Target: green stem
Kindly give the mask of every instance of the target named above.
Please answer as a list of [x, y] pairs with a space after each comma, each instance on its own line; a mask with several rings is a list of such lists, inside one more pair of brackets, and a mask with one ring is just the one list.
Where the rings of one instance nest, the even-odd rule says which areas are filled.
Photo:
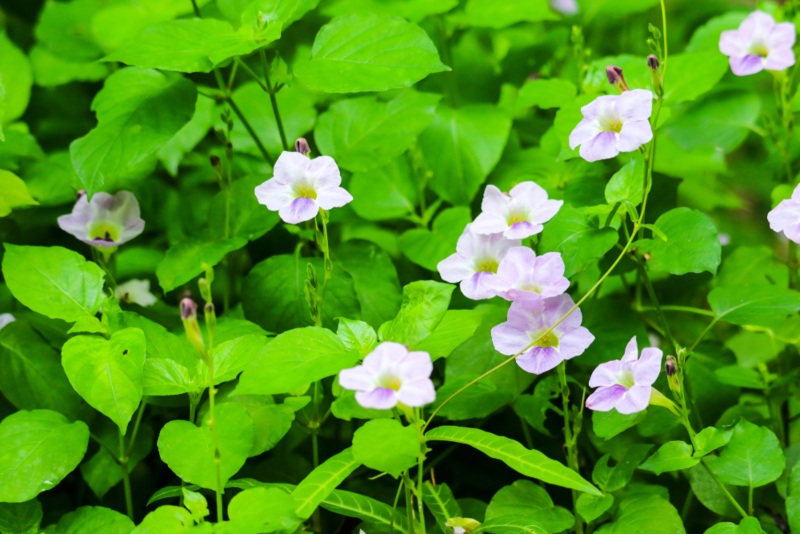
[[[711, 317], [715, 317], [715, 315], [712, 311], [694, 307], [675, 305], [660, 305], [660, 310], [667, 311], [680, 312], [701, 315]], [[635, 311], [643, 312], [648, 311], [657, 311], [656, 306], [640, 306]]]
[[197, 3], [196, 0], [191, 0], [191, 1], [193, 8], [194, 13], [197, 18], [201, 18], [201, 14]]
[[412, 504], [411, 489], [412, 484], [408, 475], [408, 471], [403, 471], [403, 482], [405, 498], [407, 520], [409, 529], [414, 529], [413, 502]]
[[265, 147], [253, 128], [233, 99], [221, 74], [218, 69], [214, 69], [214, 74], [220, 91], [227, 104], [230, 106], [231, 110], [235, 113], [250, 136], [267, 162], [271, 162], [271, 159]]
[[[569, 467], [580, 475], [577, 446], [577, 436], [573, 429], [573, 425], [571, 419], [571, 412], [569, 402], [569, 387], [566, 374], [566, 362], [562, 361], [558, 366], [558, 373], [561, 386], [562, 406], [564, 421], [564, 429], [565, 443], [567, 450], [567, 462]], [[575, 521], [574, 531], [578, 534], [583, 534], [584, 528], [584, 524], [581, 516], [577, 512], [577, 501], [579, 496], [577, 490], [572, 490], [573, 510]]]
[[264, 50], [262, 47], [259, 51], [264, 78], [273, 111], [284, 151], [288, 151], [289, 147], [279, 109], [276, 97], [276, 90], [272, 85], [269, 76], [269, 68], [266, 59], [266, 55]]
[[216, 390], [214, 386], [214, 368], [212, 358], [208, 358], [209, 402], [209, 427], [211, 431], [212, 443], [214, 450], [214, 460], [216, 483], [215, 491], [216, 501], [216, 510], [217, 522], [221, 523], [223, 520], [222, 495], [221, 456], [218, 443], [215, 413], [215, 402]]
[[691, 346], [688, 352], [693, 353], [696, 348], [703, 339], [708, 333], [717, 323], [717, 318], [715, 317], [704, 330]]
[[133, 521], [134, 517], [132, 495], [132, 491], [128, 469], [128, 457], [125, 445], [124, 435], [120, 429], [119, 436], [119, 462], [122, 472], [127, 516]]
[[129, 442], [128, 450], [132, 450], [134, 446], [135, 442], [141, 423], [146, 404], [146, 401], [143, 399], [139, 407], [134, 425]]
[[733, 496], [727, 489], [724, 484], [718, 478], [709, 467], [706, 463], [704, 458], [700, 463], [706, 470], [709, 475], [716, 483], [723, 493], [731, 503], [735, 509], [739, 512], [743, 519], [748, 517], [747, 512], [742, 508]]
[[798, 245], [792, 241], [788, 241], [787, 260], [787, 264], [789, 271], [789, 289], [796, 289], [800, 288], [800, 282], [798, 279]]
[[[440, 46], [443, 62], [452, 69], [453, 65], [452, 53], [445, 23], [445, 19], [443, 15], [435, 17], [436, 24], [440, 39]], [[458, 107], [459, 103], [458, 86], [455, 71], [454, 69], [444, 73], [446, 97], [448, 105], [453, 108]]]
[[672, 334], [668, 323], [659, 302], [653, 286], [646, 269], [639, 257], [637, 255], [637, 263], [647, 291], [651, 301], [655, 308], [667, 339], [675, 352], [679, 351], [679, 347]]
[[748, 515], [753, 515], [754, 510], [753, 503], [753, 498], [754, 488], [752, 484], [750, 484], [748, 488]]
[[422, 416], [420, 408], [414, 409], [414, 424], [417, 430], [418, 436], [420, 443], [420, 449], [418, 457], [417, 472], [417, 480], [416, 493], [420, 530], [422, 534], [426, 534], [426, 528], [424, 512], [423, 493], [423, 485], [424, 465], [425, 455], [427, 451], [426, 446], [426, 442], [422, 425]]

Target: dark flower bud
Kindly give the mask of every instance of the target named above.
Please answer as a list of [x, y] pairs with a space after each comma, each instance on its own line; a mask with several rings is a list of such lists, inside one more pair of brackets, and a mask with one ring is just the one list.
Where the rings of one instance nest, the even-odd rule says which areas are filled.
[[306, 156], [310, 155], [310, 148], [308, 143], [305, 138], [298, 138], [295, 143], [295, 151]]
[[619, 67], [615, 66], [608, 66], [606, 69], [606, 73], [610, 84], [612, 85], [621, 93], [630, 89], [625, 79], [623, 74], [623, 70]]
[[658, 59], [654, 54], [650, 54], [647, 58], [647, 63], [648, 67], [652, 70], [656, 70], [660, 67], [660, 63]]
[[207, 302], [204, 307], [204, 313], [208, 314], [213, 313], [214, 313], [215, 309], [215, 305], [211, 302]]
[[199, 327], [197, 319], [197, 305], [191, 297], [184, 297], [180, 303], [181, 317], [188, 340], [202, 357], [206, 358], [206, 353], [202, 336]]
[[680, 382], [678, 376], [678, 367], [677, 360], [675, 356], [669, 355], [666, 360], [665, 367], [666, 375], [667, 373], [668, 383], [670, 390], [679, 395], [681, 389], [680, 386]]
[[76, 192], [76, 200], [80, 200], [83, 197], [87, 195], [86, 190], [82, 189]]
[[647, 64], [651, 72], [653, 86], [655, 93], [659, 96], [663, 96], [663, 81], [660, 70], [660, 62], [657, 56], [651, 53], [647, 58]]
[[181, 319], [185, 321], [189, 320], [196, 319], [197, 309], [197, 305], [194, 300], [189, 297], [185, 297], [180, 301]]
[[210, 159], [210, 163], [212, 167], [218, 167], [220, 164], [220, 158], [216, 155], [211, 155], [209, 159]]

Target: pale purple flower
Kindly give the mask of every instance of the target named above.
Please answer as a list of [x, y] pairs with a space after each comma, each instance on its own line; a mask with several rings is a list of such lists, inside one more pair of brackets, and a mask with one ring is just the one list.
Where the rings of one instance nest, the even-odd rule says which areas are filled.
[[521, 241], [517, 239], [506, 239], [501, 233], [486, 235], [475, 233], [472, 228], [474, 223], [466, 226], [456, 245], [456, 253], [439, 262], [437, 268], [442, 278], [447, 282], [456, 283], [460, 282], [461, 291], [468, 298], [475, 300], [490, 298], [496, 295], [496, 273], [500, 263], [511, 248], [521, 245]]
[[561, 254], [553, 252], [538, 256], [528, 247], [521, 246], [510, 249], [498, 266], [494, 284], [498, 295], [507, 300], [516, 300], [522, 298], [544, 298], [557, 296], [565, 292], [571, 283], [564, 276], [565, 267]]
[[85, 192], [79, 192], [78, 199], [70, 214], [58, 217], [58, 224], [60, 228], [86, 243], [95, 247], [108, 248], [116, 247], [140, 235], [144, 231], [145, 222], [141, 219], [139, 204], [133, 193], [126, 191], [121, 191], [113, 195], [101, 192], [93, 195], [90, 202]]
[[270, 211], [278, 211], [280, 218], [287, 223], [294, 224], [313, 219], [320, 209], [328, 210], [348, 204], [353, 198], [344, 188], [340, 187], [341, 181], [340, 171], [332, 157], [322, 156], [312, 159], [301, 153], [283, 151], [274, 165], [273, 177], [255, 188], [255, 194], [259, 203], [264, 204]]
[[794, 190], [790, 199], [783, 200], [772, 210], [768, 213], [767, 218], [771, 229], [776, 232], [783, 232], [787, 238], [796, 243], [800, 243], [800, 184]]
[[729, 56], [729, 62], [734, 75], [743, 76], [754, 74], [763, 70], [782, 71], [795, 64], [795, 57], [792, 49], [796, 37], [794, 24], [790, 22], [776, 23], [772, 16], [762, 11], [753, 11], [740, 25], [738, 29], [722, 32], [719, 43], [719, 49], [724, 55]]
[[569, 145], [572, 150], [580, 146], [580, 156], [590, 162], [613, 158], [621, 152], [632, 152], [652, 139], [653, 135], [649, 120], [652, 110], [653, 92], [642, 89], [634, 89], [618, 95], [601, 96], [581, 108], [583, 119], [570, 134]]
[[133, 279], [116, 286], [115, 295], [118, 301], [123, 302], [137, 304], [143, 307], [147, 307], [155, 304], [157, 300], [150, 290], [150, 281], [146, 279]]
[[596, 411], [609, 411], [614, 408], [621, 414], [629, 414], [642, 411], [648, 406], [651, 397], [652, 385], [657, 378], [660, 371], [663, 353], [660, 349], [651, 347], [643, 349], [640, 358], [635, 335], [628, 344], [621, 360], [615, 360], [601, 364], [595, 369], [590, 378], [589, 386], [598, 388], [586, 400], [586, 407]]
[[4, 313], [0, 314], [0, 330], [1, 330], [6, 326], [12, 322], [14, 322], [16, 319], [12, 314], [8, 313]]
[[562, 200], [548, 200], [547, 192], [534, 182], [528, 181], [517, 185], [508, 193], [501, 192], [496, 186], [488, 185], [485, 189], [481, 207], [482, 211], [472, 224], [472, 231], [481, 234], [489, 234], [502, 233], [507, 239], [523, 239], [543, 231], [543, 224], [551, 219], [558, 211], [563, 204]]
[[576, 0], [550, 0], [550, 4], [551, 8], [560, 13], [564, 15], [574, 15], [579, 11], [579, 7]]
[[436, 397], [434, 386], [430, 378], [433, 368], [430, 356], [427, 352], [417, 351], [409, 352], [406, 346], [393, 342], [383, 342], [367, 355], [360, 366], [339, 371], [339, 383], [343, 388], [356, 391], [355, 398], [362, 407], [376, 409], [391, 409], [399, 403], [411, 407], [419, 407], [432, 403]]
[[526, 372], [540, 374], [556, 367], [561, 361], [578, 356], [585, 351], [595, 338], [586, 328], [581, 326], [582, 316], [578, 308], [549, 332], [544, 333], [569, 312], [574, 305], [572, 298], [566, 293], [558, 296], [542, 300], [538, 299], [520, 299], [511, 304], [506, 322], [492, 328], [491, 335], [495, 349], [502, 354], [511, 356], [525, 350], [516, 359], [517, 364]]

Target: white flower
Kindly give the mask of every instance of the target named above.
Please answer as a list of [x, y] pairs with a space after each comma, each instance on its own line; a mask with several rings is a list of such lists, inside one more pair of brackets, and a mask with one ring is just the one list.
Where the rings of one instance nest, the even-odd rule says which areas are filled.
[[127, 191], [121, 191], [114, 195], [101, 192], [95, 194], [89, 202], [86, 194], [82, 192], [70, 214], [58, 217], [58, 224], [60, 228], [88, 244], [99, 248], [114, 248], [140, 235], [143, 231], [145, 223], [141, 218], [139, 205], [135, 196]]
[[147, 307], [156, 303], [157, 299], [150, 291], [150, 280], [132, 279], [116, 287], [115, 296], [119, 302], [123, 302], [137, 304], [143, 307]]
[[558, 211], [563, 204], [561, 200], [548, 200], [547, 192], [541, 187], [530, 180], [519, 184], [512, 188], [509, 193], [503, 193], [496, 186], [488, 185], [485, 190], [482, 202], [482, 212], [475, 220], [472, 226], [473, 231], [480, 234], [488, 234], [501, 233], [508, 239], [524, 239], [542, 231], [544, 223], [550, 220]]

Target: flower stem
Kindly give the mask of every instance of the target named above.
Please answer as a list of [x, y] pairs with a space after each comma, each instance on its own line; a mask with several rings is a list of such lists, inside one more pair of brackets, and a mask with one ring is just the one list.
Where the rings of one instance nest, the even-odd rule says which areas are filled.
[[259, 51], [265, 84], [266, 85], [279, 133], [284, 151], [288, 151], [289, 147], [286, 136], [277, 101], [276, 96], [277, 91], [271, 83], [269, 76], [269, 67], [266, 60], [266, 53], [262, 47]]
[[127, 516], [133, 521], [134, 519], [132, 496], [132, 491], [128, 467], [128, 452], [125, 446], [125, 441], [123, 432], [120, 429], [119, 436], [119, 462], [122, 472]]
[[670, 328], [659, 302], [653, 286], [643, 262], [642, 262], [637, 255], [637, 262], [641, 275], [643, 281], [651, 301], [656, 311], [666, 337], [675, 352], [679, 351], [679, 347], [672, 334]]
[[[564, 432], [568, 466], [577, 473], [580, 474], [577, 446], [577, 438], [580, 431], [580, 422], [576, 419], [574, 428], [571, 419], [571, 412], [569, 402], [569, 386], [567, 381], [566, 368], [566, 361], [562, 361], [558, 366], [558, 373], [561, 385], [561, 390], [564, 424]], [[578, 534], [583, 534], [584, 528], [582, 517], [577, 512], [577, 501], [579, 496], [577, 491], [573, 489], [571, 492], [573, 503], [573, 512], [575, 519], [575, 524], [574, 531]]]
[[743, 519], [748, 517], [747, 512], [740, 506], [738, 502], [713, 472], [707, 464], [704, 458], [700, 463], [706, 470], [709, 475], [716, 483], [723, 493], [731, 503], [735, 509], [739, 512]]
[[420, 444], [420, 449], [418, 457], [417, 474], [417, 481], [416, 492], [420, 531], [423, 534], [427, 533], [426, 532], [423, 497], [423, 485], [424, 465], [425, 455], [427, 451], [426, 442], [422, 424], [423, 420], [420, 408], [414, 408], [414, 426], [416, 427]]

